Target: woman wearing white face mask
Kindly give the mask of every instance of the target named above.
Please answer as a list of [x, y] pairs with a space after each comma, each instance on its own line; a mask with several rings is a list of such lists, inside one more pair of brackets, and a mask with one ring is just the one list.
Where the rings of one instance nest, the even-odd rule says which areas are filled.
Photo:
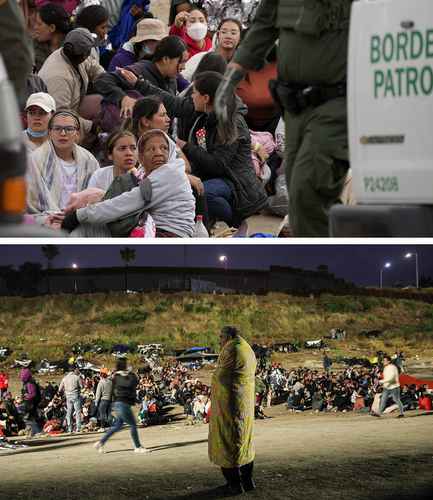
[[208, 34], [207, 15], [202, 9], [194, 8], [189, 12], [183, 11], [178, 13], [175, 19], [175, 23], [170, 27], [170, 35], [176, 35], [183, 39], [187, 45], [189, 53], [189, 57], [201, 52], [206, 52], [212, 49], [212, 41]]

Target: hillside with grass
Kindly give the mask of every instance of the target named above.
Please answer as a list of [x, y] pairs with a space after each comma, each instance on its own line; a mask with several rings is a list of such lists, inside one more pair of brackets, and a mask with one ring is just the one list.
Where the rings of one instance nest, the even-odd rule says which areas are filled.
[[[328, 341], [334, 355], [347, 355], [356, 351], [370, 353], [380, 349], [390, 352], [401, 348], [410, 355], [417, 353], [433, 354], [433, 306], [420, 301], [370, 297], [324, 295], [313, 298], [274, 294], [264, 296], [175, 294], [109, 294], [46, 296], [26, 299], [15, 297], [3, 298], [0, 307], [0, 344], [12, 348], [15, 355], [25, 351], [33, 360], [57, 359], [70, 355], [72, 345], [78, 342], [104, 344], [107, 348], [117, 343], [139, 344], [144, 343], [163, 343], [167, 351], [199, 345], [207, 345], [217, 348], [217, 334], [223, 325], [232, 324], [237, 326], [249, 341], [268, 345], [275, 342], [297, 342], [301, 344], [307, 339], [317, 339], [328, 335], [331, 328], [344, 328], [348, 334], [345, 341]], [[378, 339], [367, 339], [360, 332], [372, 329], [384, 330]]]

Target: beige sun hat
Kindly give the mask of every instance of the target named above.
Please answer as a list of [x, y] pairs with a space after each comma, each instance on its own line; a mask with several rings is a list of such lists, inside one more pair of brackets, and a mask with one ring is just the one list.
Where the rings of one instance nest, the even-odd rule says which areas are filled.
[[166, 26], [162, 21], [158, 19], [147, 18], [140, 21], [137, 25], [137, 29], [136, 36], [132, 37], [129, 41], [133, 44], [147, 40], [155, 40], [160, 41], [168, 35]]

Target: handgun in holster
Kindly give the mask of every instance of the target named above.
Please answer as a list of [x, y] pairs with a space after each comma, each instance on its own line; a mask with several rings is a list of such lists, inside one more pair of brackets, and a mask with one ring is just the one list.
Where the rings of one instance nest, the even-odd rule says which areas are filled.
[[272, 97], [282, 110], [285, 110], [295, 115], [300, 113], [309, 107], [315, 108], [332, 99], [346, 96], [346, 86], [345, 82], [334, 85], [328, 86], [304, 85], [306, 86], [295, 85], [278, 80], [270, 80], [269, 87]]
[[269, 80], [269, 89], [272, 96], [274, 100], [281, 110], [281, 111], [285, 110], [289, 112], [294, 114], [298, 114], [303, 110], [299, 108], [298, 101], [296, 97], [298, 90], [291, 87], [286, 83], [278, 80]]

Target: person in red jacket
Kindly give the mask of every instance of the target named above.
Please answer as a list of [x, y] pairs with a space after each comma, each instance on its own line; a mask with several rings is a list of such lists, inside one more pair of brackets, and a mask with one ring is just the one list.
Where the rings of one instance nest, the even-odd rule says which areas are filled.
[[207, 14], [202, 10], [194, 7], [190, 12], [182, 11], [177, 14], [174, 24], [171, 26], [169, 34], [178, 36], [186, 43], [190, 57], [200, 52], [206, 52], [212, 49], [212, 41], [208, 33]]
[[0, 399], [3, 399], [5, 394], [8, 392], [9, 380], [8, 375], [5, 371], [1, 370], [0, 371]]

